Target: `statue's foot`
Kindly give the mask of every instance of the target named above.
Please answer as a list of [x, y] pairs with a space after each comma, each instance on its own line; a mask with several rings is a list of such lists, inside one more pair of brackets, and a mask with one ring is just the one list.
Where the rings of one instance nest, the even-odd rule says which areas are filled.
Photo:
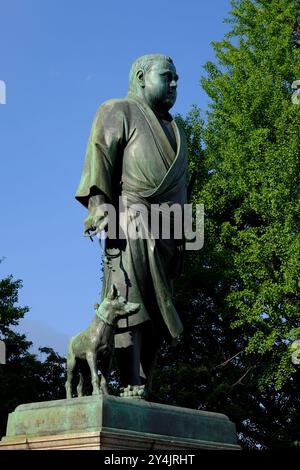
[[129, 385], [125, 388], [124, 388], [122, 392], [120, 393], [120, 397], [129, 398], [141, 399], [145, 399], [147, 398], [146, 395], [145, 385]]

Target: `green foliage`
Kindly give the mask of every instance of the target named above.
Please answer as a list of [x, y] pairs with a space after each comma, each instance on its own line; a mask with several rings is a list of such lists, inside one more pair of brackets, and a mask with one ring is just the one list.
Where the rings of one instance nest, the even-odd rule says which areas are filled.
[[46, 400], [64, 398], [65, 360], [50, 348], [43, 347], [39, 349], [41, 353], [46, 355], [45, 360], [41, 361], [33, 354], [29, 351], [32, 344], [24, 335], [15, 332], [12, 328], [17, 325], [19, 321], [28, 311], [28, 307], [19, 307], [15, 305], [18, 303], [18, 292], [22, 285], [21, 280], [13, 280], [12, 275], [0, 281], [0, 340], [4, 340], [6, 347], [6, 365], [0, 365], [0, 436], [5, 434], [7, 415], [15, 409], [19, 404]]
[[227, 306], [232, 312], [231, 326], [247, 336], [245, 353], [261, 360], [267, 355], [273, 366], [260, 373], [259, 386], [263, 388], [272, 382], [279, 389], [289, 378], [294, 370], [290, 360], [290, 351], [288, 347], [293, 330], [299, 327], [300, 234], [299, 229], [300, 108], [291, 103], [291, 83], [300, 76], [300, 49], [292, 46], [291, 39], [294, 21], [299, 11], [299, 3], [285, 0], [269, 1], [233, 1], [231, 16], [233, 28], [222, 43], [214, 44], [218, 61], [218, 74], [211, 72], [211, 65], [206, 66], [207, 76], [203, 81], [203, 86], [213, 101], [204, 137], [206, 144], [206, 170], [214, 169], [199, 196], [204, 201], [208, 217], [218, 222], [213, 229], [214, 238], [219, 238], [223, 249], [230, 251], [232, 263], [231, 270], [234, 282], [226, 297]]
[[[300, 336], [300, 284], [300, 240], [299, 225], [300, 203], [300, 107], [291, 103], [291, 83], [300, 77], [300, 50], [292, 42], [292, 34], [295, 18], [300, 15], [300, 2], [288, 0], [233, 0], [229, 22], [233, 27], [221, 43], [213, 43], [218, 63], [207, 62], [202, 85], [212, 101], [205, 123], [193, 110], [184, 122], [191, 151], [191, 166], [202, 168], [192, 198], [194, 203], [203, 203], [205, 208], [205, 245], [199, 254], [187, 254], [188, 271], [176, 288], [179, 311], [183, 312], [189, 339], [183, 337], [178, 348], [178, 372], [188, 363], [192, 379], [185, 382], [185, 387], [194, 389], [190, 403], [202, 408], [225, 412], [236, 422], [244, 443], [249, 447], [259, 444], [266, 447], [286, 446], [297, 440], [297, 425], [299, 431], [300, 387], [299, 371], [292, 365], [290, 343]], [[173, 403], [188, 403], [176, 389], [169, 393], [165, 385], [163, 393]], [[167, 351], [161, 361], [164, 367], [168, 367], [172, 353]], [[204, 363], [208, 374], [197, 372]], [[195, 363], [194, 370], [190, 370], [191, 354]], [[201, 374], [202, 386], [194, 375]]]
[[25, 314], [29, 311], [28, 307], [16, 307], [15, 305], [18, 301], [18, 290], [22, 287], [22, 283], [20, 280], [14, 281], [11, 275], [6, 278], [1, 280], [0, 281], [0, 329], [1, 335], [6, 336], [10, 330], [10, 326], [14, 326], [18, 324], [19, 319], [23, 318]]

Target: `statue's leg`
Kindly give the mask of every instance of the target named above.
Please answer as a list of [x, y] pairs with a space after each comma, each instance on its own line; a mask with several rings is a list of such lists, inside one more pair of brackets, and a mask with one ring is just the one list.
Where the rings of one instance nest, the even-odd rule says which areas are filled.
[[66, 395], [67, 399], [73, 398], [72, 397], [72, 391], [73, 375], [76, 364], [76, 359], [74, 355], [68, 354], [67, 363], [67, 379], [65, 385], [66, 391]]
[[77, 393], [78, 397], [82, 397], [83, 395], [83, 375], [81, 370], [79, 370], [79, 382], [77, 388]]
[[145, 396], [149, 399], [151, 399], [152, 387], [152, 383], [158, 352], [160, 348], [162, 341], [157, 331], [155, 332], [152, 322], [145, 322], [142, 326], [141, 324], [142, 329], [141, 334], [142, 334], [141, 341], [141, 361], [140, 359], [141, 370], [140, 375], [144, 378], [145, 382]]
[[99, 395], [100, 393], [99, 379], [97, 371], [96, 359], [96, 355], [94, 352], [90, 352], [86, 354], [86, 358], [90, 369], [92, 385], [93, 389], [92, 395]]
[[119, 368], [122, 384], [124, 388], [130, 386], [141, 386], [145, 385], [145, 390], [143, 394], [143, 398], [151, 398], [152, 379], [155, 367], [157, 354], [161, 343], [158, 338], [159, 334], [155, 331], [151, 322], [147, 321], [142, 324], [131, 328], [131, 330], [121, 333], [115, 335], [115, 350], [117, 362]]
[[141, 385], [142, 383], [140, 375], [140, 362], [141, 340], [141, 330], [140, 325], [138, 325], [121, 333], [115, 334], [115, 354], [120, 374], [122, 384], [123, 388], [129, 385]]

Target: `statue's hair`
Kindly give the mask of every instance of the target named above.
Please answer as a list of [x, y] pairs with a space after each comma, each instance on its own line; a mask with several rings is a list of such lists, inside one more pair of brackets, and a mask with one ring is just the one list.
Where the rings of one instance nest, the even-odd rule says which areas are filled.
[[135, 60], [131, 67], [129, 77], [129, 91], [136, 94], [138, 85], [137, 78], [137, 73], [140, 69], [145, 73], [150, 70], [153, 63], [159, 60], [162, 60], [169, 64], [173, 64], [172, 59], [168, 56], [160, 54], [148, 54], [142, 56]]

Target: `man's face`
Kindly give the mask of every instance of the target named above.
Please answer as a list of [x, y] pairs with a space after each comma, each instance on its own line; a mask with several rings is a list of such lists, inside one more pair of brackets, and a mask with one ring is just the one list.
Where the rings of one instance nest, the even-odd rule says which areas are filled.
[[168, 111], [175, 103], [177, 95], [177, 83], [178, 77], [174, 65], [163, 60], [158, 60], [152, 64], [150, 69], [145, 73], [144, 80], [144, 97], [151, 108], [156, 111]]

